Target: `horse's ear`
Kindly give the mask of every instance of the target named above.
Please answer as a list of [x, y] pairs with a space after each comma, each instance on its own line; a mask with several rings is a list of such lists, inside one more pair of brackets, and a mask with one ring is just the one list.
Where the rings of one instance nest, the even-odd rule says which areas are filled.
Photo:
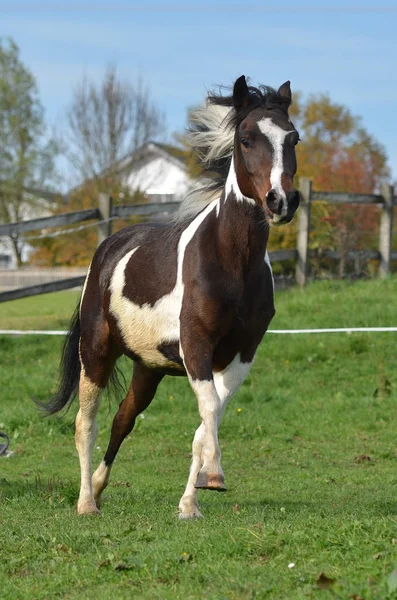
[[237, 79], [234, 85], [233, 92], [233, 101], [234, 107], [237, 111], [246, 106], [247, 106], [249, 99], [249, 90], [247, 85], [246, 80], [244, 75], [243, 75]]
[[279, 87], [278, 92], [279, 95], [285, 98], [286, 98], [290, 103], [292, 98], [291, 94], [290, 81], [288, 80]]

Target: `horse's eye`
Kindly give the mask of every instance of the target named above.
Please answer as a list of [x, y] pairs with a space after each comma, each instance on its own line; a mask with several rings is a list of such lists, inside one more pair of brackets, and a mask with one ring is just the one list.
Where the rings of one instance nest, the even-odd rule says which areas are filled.
[[295, 134], [294, 134], [291, 141], [292, 143], [292, 145], [296, 146], [299, 142], [300, 141], [299, 134], [297, 133]]
[[246, 148], [252, 147], [251, 146], [251, 145], [249, 141], [245, 138], [243, 138], [240, 140], [242, 145]]

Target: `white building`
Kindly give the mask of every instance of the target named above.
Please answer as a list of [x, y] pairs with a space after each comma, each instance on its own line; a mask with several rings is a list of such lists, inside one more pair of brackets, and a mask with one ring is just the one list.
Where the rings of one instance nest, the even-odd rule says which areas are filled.
[[177, 201], [181, 201], [193, 186], [194, 182], [188, 174], [182, 151], [171, 146], [150, 142], [121, 161], [119, 165], [119, 171], [126, 186], [130, 189], [132, 193], [138, 190], [146, 195], [149, 202], [155, 203]]
[[[26, 203], [21, 207], [22, 221], [34, 219], [42, 217], [50, 216], [54, 205], [52, 199], [56, 195], [44, 191], [26, 190]], [[8, 236], [0, 237], [0, 269], [17, 269], [17, 264], [12, 242]], [[22, 248], [22, 260], [27, 262], [32, 249], [28, 244], [24, 244]], [[38, 230], [37, 234], [41, 233]]]
[[[183, 158], [183, 151], [170, 145], [149, 142], [135, 152], [127, 156], [119, 163], [118, 168], [123, 183], [132, 193], [139, 191], [147, 197], [147, 201], [153, 203], [159, 203], [175, 201], [181, 201], [194, 186], [194, 181], [188, 176], [186, 163]], [[50, 198], [51, 194], [41, 193], [37, 195], [35, 191], [36, 200], [32, 206], [29, 202], [23, 212], [23, 220], [27, 220], [51, 215], [52, 204]], [[16, 269], [16, 262], [11, 242], [8, 237], [1, 237], [0, 242], [0, 269]], [[31, 249], [27, 244], [23, 251], [23, 261], [28, 259]], [[117, 201], [122, 204], [122, 197]]]

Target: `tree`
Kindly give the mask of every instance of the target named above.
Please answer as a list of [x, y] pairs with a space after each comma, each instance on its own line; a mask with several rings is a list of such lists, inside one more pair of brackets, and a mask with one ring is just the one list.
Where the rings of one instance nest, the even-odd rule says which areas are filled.
[[135, 85], [120, 79], [115, 67], [109, 67], [101, 83], [97, 84], [84, 77], [80, 84], [75, 88], [71, 104], [67, 114], [69, 150], [67, 154], [81, 181], [92, 181], [96, 195], [100, 190], [114, 196], [114, 188], [120, 186], [120, 173], [121, 161], [149, 141], [159, 137], [164, 133], [164, 116], [152, 102], [147, 87], [140, 78]]
[[[44, 188], [54, 174], [54, 158], [57, 150], [54, 141], [47, 138], [42, 106], [40, 102], [34, 77], [21, 61], [18, 47], [12, 40], [4, 41], [0, 39], [0, 221], [4, 223], [20, 221], [36, 212], [38, 206], [42, 208], [42, 201], [28, 190]], [[13, 235], [10, 239], [19, 267], [22, 263], [22, 252], [24, 241], [17, 235]]]
[[[160, 137], [164, 131], [164, 117], [151, 100], [148, 89], [140, 78], [135, 85], [119, 78], [115, 67], [109, 67], [106, 72], [102, 81], [98, 84], [84, 77], [73, 93], [71, 103], [67, 111], [66, 154], [80, 183], [71, 193], [67, 205], [61, 202], [56, 212], [66, 212], [88, 208], [98, 205], [98, 193], [103, 192], [111, 196], [115, 202], [122, 198], [123, 203], [144, 202], [145, 196], [138, 191], [132, 192], [124, 180], [126, 164], [123, 159], [128, 159], [128, 169], [132, 166], [131, 157], [141, 147], [150, 140]], [[97, 232], [96, 227], [89, 228], [56, 237], [47, 237], [31, 243], [36, 249], [31, 258], [31, 262], [38, 265], [55, 266], [63, 265], [74, 266], [88, 265], [97, 246]], [[114, 230], [127, 225], [130, 221], [114, 222]]]
[[353, 115], [347, 107], [332, 101], [327, 94], [311, 95], [304, 104], [300, 99], [294, 102], [291, 112], [301, 136], [303, 143], [298, 146], [299, 176], [309, 176], [313, 181], [314, 188], [319, 191], [343, 191], [353, 193], [371, 193], [383, 183], [389, 175], [386, 153], [382, 145], [366, 131], [361, 122], [361, 118]]

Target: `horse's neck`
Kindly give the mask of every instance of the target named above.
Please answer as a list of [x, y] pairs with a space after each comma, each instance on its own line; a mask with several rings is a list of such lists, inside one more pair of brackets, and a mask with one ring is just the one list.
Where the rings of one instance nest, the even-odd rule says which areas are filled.
[[256, 264], [261, 265], [265, 256], [269, 232], [269, 227], [266, 221], [262, 210], [253, 200], [244, 198], [239, 190], [231, 189], [226, 185], [219, 202], [219, 210], [216, 221], [216, 226], [218, 241], [218, 245], [223, 251], [233, 262], [241, 260], [245, 268], [252, 269]]

